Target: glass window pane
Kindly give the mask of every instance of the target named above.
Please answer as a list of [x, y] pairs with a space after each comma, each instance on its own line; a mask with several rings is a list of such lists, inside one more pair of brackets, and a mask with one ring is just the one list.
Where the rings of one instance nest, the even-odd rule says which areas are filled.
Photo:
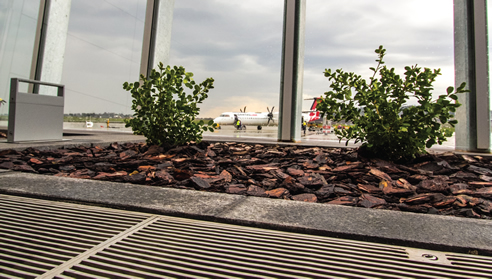
[[209, 96], [201, 106], [200, 117], [207, 118], [215, 118], [226, 112], [233, 112], [238, 113], [246, 107], [246, 111], [254, 113], [241, 120], [247, 127], [246, 132], [240, 133], [232, 133], [233, 118], [223, 125], [223, 129], [213, 134], [224, 136], [252, 136], [255, 130], [254, 136], [277, 138], [277, 127], [265, 128], [258, 132], [256, 122], [260, 121], [258, 112], [266, 113], [274, 107], [274, 112], [278, 112], [280, 80], [283, 18], [283, 1], [261, 1], [257, 0], [247, 1], [222, 1], [180, 0], [175, 2], [174, 16], [171, 46], [170, 64], [184, 66], [186, 70], [195, 74], [195, 80], [200, 82], [209, 77], [215, 78], [214, 88], [210, 91]]
[[136, 0], [126, 1], [120, 0], [96, 1], [72, 0], [71, 11], [64, 65], [62, 83], [66, 85], [65, 113], [105, 113], [131, 114], [131, 95], [126, 91], [122, 89], [122, 84], [127, 81], [133, 82], [138, 80], [139, 74], [144, 24], [144, 17], [146, 6], [146, 0]]
[[[14, 77], [23, 78], [29, 78], [36, 30], [39, 5], [39, 0], [4, 0], [0, 2], [0, 99], [8, 100], [10, 93], [10, 79]], [[8, 111], [8, 103], [0, 106], [0, 127], [7, 127]], [[27, 92], [27, 84], [21, 84], [20, 91]]]
[[[403, 75], [405, 66], [416, 65], [433, 69], [441, 69], [442, 75], [435, 80], [433, 94], [434, 98], [445, 93], [448, 86], [454, 86], [453, 2], [446, 0], [427, 1], [423, 0], [407, 1], [402, 0], [380, 1], [351, 0], [339, 1], [309, 0], [307, 4], [306, 25], [306, 39], [304, 73], [304, 99], [322, 96], [325, 91], [330, 91], [328, 79], [322, 74], [326, 68], [334, 70], [341, 68], [347, 72], [354, 72], [367, 80], [373, 75], [369, 67], [377, 67], [375, 49], [382, 45], [388, 50], [384, 60], [389, 68], [395, 68], [396, 73]], [[337, 145], [339, 140], [333, 134], [323, 135], [312, 132], [310, 138], [318, 140], [328, 140]], [[305, 100], [302, 107], [306, 111], [310, 109], [313, 100]], [[450, 149], [454, 147], [454, 138], [449, 138], [445, 145]], [[414, 97], [408, 103], [414, 105], [418, 102]], [[331, 123], [337, 126], [344, 123]]]

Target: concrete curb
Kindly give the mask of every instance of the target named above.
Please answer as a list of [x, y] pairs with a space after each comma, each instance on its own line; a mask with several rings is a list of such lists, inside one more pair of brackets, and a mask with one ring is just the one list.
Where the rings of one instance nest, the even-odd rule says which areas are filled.
[[65, 178], [15, 172], [2, 172], [0, 176], [0, 193], [100, 205], [111, 207], [207, 220], [254, 226], [361, 240], [381, 242], [387, 244], [400, 245], [428, 249], [466, 253], [476, 251], [483, 255], [492, 255], [492, 221], [410, 213], [321, 204], [234, 195], [119, 183]]

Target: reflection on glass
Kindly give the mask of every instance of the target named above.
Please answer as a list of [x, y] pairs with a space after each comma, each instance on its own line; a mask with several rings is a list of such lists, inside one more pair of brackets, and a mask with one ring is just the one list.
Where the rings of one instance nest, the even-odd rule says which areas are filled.
[[[278, 112], [280, 81], [283, 17], [283, 7], [284, 1], [270, 1], [252, 0], [248, 1], [188, 0], [180, 0], [175, 2], [173, 26], [171, 45], [170, 64], [184, 66], [186, 70], [195, 74], [195, 80], [200, 82], [211, 76], [215, 79], [214, 88], [210, 91], [209, 96], [201, 106], [200, 117], [207, 118], [215, 118], [226, 112], [234, 112], [239, 113], [243, 111], [256, 113], [261, 112], [267, 113], [274, 107], [274, 113]], [[246, 132], [256, 131], [256, 135], [265, 136], [270, 133], [268, 129], [257, 130], [257, 124], [248, 124]], [[232, 127], [234, 117], [226, 124], [223, 129], [228, 129]], [[239, 115], [239, 117], [250, 117], [244, 121], [251, 121], [255, 116], [250, 115], [246, 116]], [[277, 137], [276, 132], [271, 130], [271, 137]]]
[[[8, 100], [10, 89], [10, 79], [15, 77], [20, 78], [29, 78], [36, 29], [39, 4], [39, 0], [4, 0], [0, 2], [0, 98]], [[8, 104], [0, 106], [0, 121], [6, 121], [8, 112]], [[19, 91], [23, 92], [27, 92], [28, 87], [26, 84], [22, 84]], [[0, 126], [6, 126], [6, 122], [0, 122]]]
[[[307, 1], [306, 25], [306, 36], [304, 74], [304, 99], [322, 96], [325, 91], [330, 91], [328, 79], [324, 77], [323, 73], [326, 68], [334, 70], [341, 68], [347, 72], [354, 72], [367, 80], [373, 75], [369, 67], [376, 67], [374, 50], [382, 45], [387, 49], [386, 64], [389, 68], [393, 68], [400, 75], [404, 73], [404, 67], [417, 64], [421, 67], [435, 69], [440, 68], [442, 76], [438, 77], [434, 85], [434, 98], [445, 93], [448, 86], [454, 85], [454, 52], [453, 29], [453, 2], [446, 0], [437, 0], [433, 1], [417, 0], [413, 1], [395, 0], [368, 1], [362, 0], [334, 1], [311, 0]], [[337, 145], [338, 139], [332, 134], [323, 135], [319, 134], [316, 139], [330, 140]], [[305, 100], [303, 106], [304, 111], [310, 110], [312, 100]], [[444, 144], [454, 146], [454, 139], [451, 138]], [[346, 123], [331, 123], [330, 128], [343, 125]], [[409, 104], [418, 104], [414, 98]]]
[[140, 59], [142, 46], [146, 0], [118, 0], [96, 1], [72, 0], [62, 82], [66, 87], [65, 108], [65, 113], [100, 113], [107, 112], [131, 114], [131, 97], [129, 93], [121, 88], [125, 81], [137, 81], [139, 77]]

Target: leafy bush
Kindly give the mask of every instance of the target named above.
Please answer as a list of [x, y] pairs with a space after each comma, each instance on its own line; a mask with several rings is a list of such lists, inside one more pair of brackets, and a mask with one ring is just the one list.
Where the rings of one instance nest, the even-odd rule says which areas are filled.
[[[420, 153], [425, 153], [425, 147], [429, 148], [436, 143], [442, 144], [450, 134], [440, 128], [441, 124], [449, 123], [453, 128], [457, 121], [452, 119], [452, 114], [460, 105], [457, 101], [457, 93], [468, 92], [464, 88], [466, 84], [462, 83], [455, 91], [453, 87], [448, 87], [445, 95], [440, 95], [437, 100], [432, 101], [432, 84], [440, 73], [440, 69], [432, 70], [415, 66], [405, 68], [404, 79], [395, 73], [394, 68], [388, 69], [384, 64], [383, 57], [387, 51], [381, 46], [375, 50], [378, 56], [376, 68], [369, 68], [375, 73], [369, 79], [369, 83], [358, 75], [338, 69], [334, 72], [327, 68], [323, 74], [331, 81], [331, 91], [326, 92], [317, 108], [325, 115], [335, 121], [345, 120], [354, 123], [347, 129], [334, 130], [341, 142], [344, 137], [348, 141], [354, 138], [356, 143], [361, 142], [360, 152], [366, 156], [376, 157], [390, 160], [411, 159]], [[405, 105], [410, 98], [416, 98], [418, 105], [414, 106]]]
[[[162, 63], [158, 63], [159, 70], [152, 69], [150, 76], [146, 79], [142, 74], [139, 82], [130, 83], [126, 82], [122, 85], [124, 89], [131, 92], [133, 98], [132, 107], [135, 113], [133, 118], [125, 121], [127, 127], [132, 127], [134, 134], [146, 136], [148, 144], [173, 146], [185, 144], [193, 141], [200, 142], [202, 138], [202, 133], [207, 130], [214, 131], [213, 120], [209, 121], [207, 127], [203, 120], [198, 122], [194, 121], [200, 110], [197, 105], [207, 98], [209, 90], [213, 88], [213, 79], [209, 78], [198, 85], [193, 79], [193, 73], [185, 71], [183, 67], [164, 67]], [[188, 94], [184, 91], [183, 84], [194, 92]]]

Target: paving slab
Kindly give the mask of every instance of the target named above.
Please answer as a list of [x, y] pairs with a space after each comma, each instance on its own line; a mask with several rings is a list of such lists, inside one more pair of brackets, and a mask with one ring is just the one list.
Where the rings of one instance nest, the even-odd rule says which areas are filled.
[[443, 216], [390, 211], [282, 200], [235, 195], [120, 183], [66, 178], [14, 172], [1, 174], [0, 185], [0, 193], [102, 205], [119, 208], [216, 221], [309, 233], [371, 241], [429, 249], [467, 253], [476, 251], [484, 255], [492, 255], [492, 221]]
[[83, 202], [127, 209], [132, 209], [156, 212], [177, 216], [194, 216], [213, 217], [238, 201], [245, 198], [241, 196], [227, 195], [218, 195], [214, 193], [195, 191], [122, 183], [107, 182], [81, 179], [77, 179], [14, 172], [3, 175], [0, 181], [0, 192], [7, 194], [17, 194], [34, 197]]

